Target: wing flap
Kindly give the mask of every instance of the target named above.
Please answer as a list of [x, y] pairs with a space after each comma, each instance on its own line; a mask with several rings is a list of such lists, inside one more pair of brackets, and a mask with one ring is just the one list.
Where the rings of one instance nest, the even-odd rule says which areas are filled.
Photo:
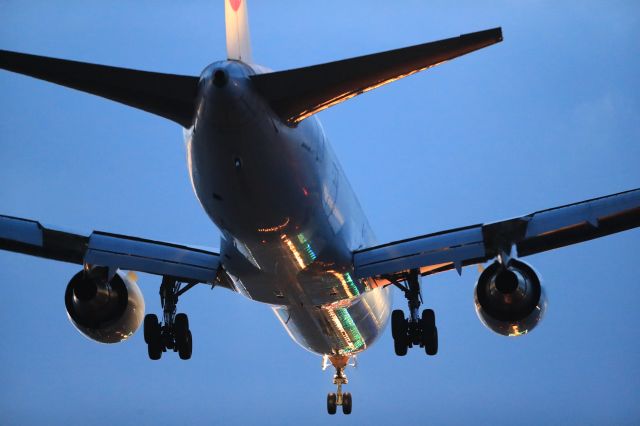
[[268, 102], [274, 111], [282, 120], [290, 125], [294, 125], [309, 116], [367, 91], [479, 49], [502, 41], [501, 27], [434, 42], [323, 64], [278, 72], [250, 76], [256, 88]]
[[186, 128], [191, 126], [193, 118], [197, 93], [198, 77], [169, 74], [135, 70], [47, 57], [8, 51], [0, 49], [0, 68], [4, 69], [89, 93], [128, 105], [174, 121]]
[[401, 271], [436, 265], [436, 270], [459, 268], [469, 260], [485, 259], [486, 256], [481, 225], [464, 228], [423, 236], [363, 250], [356, 253], [354, 257], [355, 274], [357, 278], [361, 278], [391, 274]]
[[525, 256], [593, 239], [634, 228], [640, 226], [640, 189], [625, 192], [557, 208], [537, 212], [532, 215], [527, 224], [525, 237], [515, 245], [520, 256]]

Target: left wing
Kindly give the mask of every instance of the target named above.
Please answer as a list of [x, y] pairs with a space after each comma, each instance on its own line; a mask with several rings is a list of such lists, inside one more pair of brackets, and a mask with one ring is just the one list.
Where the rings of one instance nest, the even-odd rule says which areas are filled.
[[356, 278], [394, 279], [416, 269], [423, 276], [456, 268], [460, 274], [463, 266], [485, 262], [501, 254], [510, 255], [513, 247], [517, 250], [517, 255], [521, 257], [601, 237], [640, 226], [640, 188], [624, 192], [541, 211], [517, 218], [489, 224], [480, 224], [431, 234], [394, 242], [357, 251], [353, 253], [354, 271]]
[[8, 216], [0, 215], [0, 249], [56, 260], [84, 265], [108, 267], [112, 271], [119, 269], [130, 270], [171, 277], [179, 281], [191, 283], [214, 283], [217, 277], [220, 261], [218, 253], [180, 245], [97, 231], [87, 236], [46, 228], [36, 221]]

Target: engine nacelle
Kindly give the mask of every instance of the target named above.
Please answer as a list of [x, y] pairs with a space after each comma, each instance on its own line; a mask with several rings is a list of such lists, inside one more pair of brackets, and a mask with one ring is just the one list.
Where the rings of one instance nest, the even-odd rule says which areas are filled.
[[490, 329], [499, 334], [507, 336], [518, 336], [528, 333], [539, 323], [546, 309], [546, 298], [538, 276], [528, 264], [512, 258], [507, 267], [496, 261], [483, 271], [479, 278], [475, 288], [475, 299], [476, 311], [481, 321]]
[[81, 271], [73, 277], [66, 288], [65, 297], [66, 309], [70, 320], [77, 329], [88, 338], [103, 343], [115, 343], [123, 341], [135, 333], [143, 320], [145, 308], [144, 299], [136, 283], [119, 270], [109, 282], [106, 268], [95, 268], [89, 271]]

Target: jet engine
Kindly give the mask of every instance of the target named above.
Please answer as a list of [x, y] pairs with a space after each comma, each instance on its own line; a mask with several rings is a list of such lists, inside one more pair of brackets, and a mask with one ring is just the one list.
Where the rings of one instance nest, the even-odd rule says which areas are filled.
[[97, 267], [87, 271], [83, 270], [77, 273], [71, 280], [66, 288], [65, 297], [66, 310], [70, 320], [77, 329], [88, 338], [103, 343], [115, 343], [123, 341], [135, 333], [143, 320], [145, 307], [143, 296], [134, 280], [120, 270], [109, 280], [107, 269]]
[[497, 261], [483, 271], [479, 278], [475, 288], [475, 299], [476, 311], [483, 324], [496, 333], [507, 336], [519, 336], [527, 333], [533, 329], [541, 319], [546, 309], [546, 298], [538, 276], [528, 264], [512, 258], [506, 267]]

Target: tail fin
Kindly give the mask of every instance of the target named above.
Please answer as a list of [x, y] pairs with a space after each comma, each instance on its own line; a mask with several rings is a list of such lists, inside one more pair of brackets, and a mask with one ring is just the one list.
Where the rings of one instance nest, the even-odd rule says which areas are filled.
[[225, 0], [226, 41], [228, 59], [239, 60], [248, 63], [252, 62], [251, 48], [249, 32], [248, 16], [246, 0]]

